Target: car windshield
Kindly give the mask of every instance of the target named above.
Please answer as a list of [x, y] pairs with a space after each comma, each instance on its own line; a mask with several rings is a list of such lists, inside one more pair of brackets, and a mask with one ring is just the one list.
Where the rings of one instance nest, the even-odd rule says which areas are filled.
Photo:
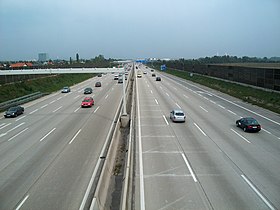
[[174, 114], [177, 116], [184, 116], [184, 113], [180, 112]]
[[11, 107], [13, 108], [9, 108], [9, 111], [16, 111], [18, 109], [15, 107]]
[[252, 119], [253, 120], [248, 120], [247, 123], [251, 125], [258, 125], [258, 122], [257, 121]]
[[87, 99], [83, 100], [83, 102], [90, 102], [92, 100], [90, 99]]

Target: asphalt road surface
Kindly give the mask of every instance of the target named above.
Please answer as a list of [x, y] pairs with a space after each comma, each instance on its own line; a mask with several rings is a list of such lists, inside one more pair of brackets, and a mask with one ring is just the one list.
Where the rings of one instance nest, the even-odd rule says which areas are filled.
[[[137, 78], [137, 101], [138, 107], [137, 114], [136, 169], [134, 200], [134, 209], [146, 210], [211, 209], [280, 209], [280, 119], [279, 115], [255, 106], [244, 103], [240, 100], [202, 86], [156, 71], [157, 76], [161, 76], [162, 81], [155, 81], [155, 77], [151, 77], [151, 70], [140, 66], [142, 72], [146, 71], [142, 78]], [[251, 116], [257, 119], [262, 126], [262, 130], [258, 133], [246, 133], [235, 125], [235, 120], [247, 116]], [[175, 123], [170, 120], [169, 116], [171, 109], [181, 109], [185, 111], [187, 117], [185, 123]]]
[[[71, 209], [75, 210], [79, 209], [83, 200], [102, 148], [111, 126], [122, 95], [122, 85], [113, 80], [113, 74], [108, 74], [102, 77], [95, 77], [91, 79], [72, 87], [70, 93], [62, 93], [58, 92], [24, 105], [25, 109], [25, 113], [15, 118], [0, 118], [0, 209], [6, 210], [11, 209]], [[92, 96], [95, 101], [95, 105], [91, 108], [80, 108], [81, 100], [86, 96]], [[83, 91], [85, 87], [93, 87], [93, 93], [89, 95], [84, 95]], [[102, 81], [102, 87], [96, 88], [94, 86], [96, 81]]]

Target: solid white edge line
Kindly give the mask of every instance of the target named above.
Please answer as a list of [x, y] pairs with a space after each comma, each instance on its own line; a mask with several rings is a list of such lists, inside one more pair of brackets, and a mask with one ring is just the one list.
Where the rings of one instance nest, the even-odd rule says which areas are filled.
[[246, 182], [254, 191], [264, 202], [271, 210], [275, 210], [275, 209], [270, 203], [261, 193], [262, 192], [259, 192], [253, 184], [248, 180], [246, 176], [242, 174], [241, 176]]
[[204, 133], [206, 132], [202, 132], [204, 131], [195, 123], [194, 124], [204, 136], [208, 136]]
[[195, 182], [197, 182], [196, 176], [195, 175], [185, 155], [186, 154], [181, 153], [182, 156], [189, 170], [194, 181]]
[[137, 101], [137, 105], [138, 123], [138, 130], [139, 148], [139, 171], [140, 181], [140, 210], [145, 210], [145, 201], [144, 184], [143, 167], [142, 147], [141, 127], [140, 114], [139, 94], [138, 89], [138, 83], [136, 79], [136, 83]]
[[244, 140], [248, 143], [252, 143], [244, 137], [233, 129], [231, 129], [232, 131]]
[[81, 129], [80, 129], [71, 140], [69, 143], [70, 144], [71, 144], [81, 131]]
[[9, 139], [8, 141], [10, 141], [16, 137], [24, 132], [30, 128], [25, 128], [25, 129], [21, 131]]
[[21, 202], [17, 207], [16, 210], [19, 210], [28, 198], [29, 196], [28, 194]]
[[99, 108], [99, 106], [95, 109], [94, 113], [96, 113]]
[[40, 143], [42, 141], [56, 129], [57, 128], [53, 128], [52, 130], [47, 133], [44, 137], [40, 139]]
[[169, 124], [165, 116], [163, 114], [163, 117], [167, 125], [169, 125]]

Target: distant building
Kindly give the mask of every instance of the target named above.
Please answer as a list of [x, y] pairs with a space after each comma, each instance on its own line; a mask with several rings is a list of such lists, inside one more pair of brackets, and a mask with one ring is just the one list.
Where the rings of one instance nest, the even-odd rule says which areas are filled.
[[38, 61], [41, 62], [45, 62], [49, 60], [49, 57], [47, 53], [39, 53], [38, 56]]
[[80, 54], [76, 53], [76, 61], [79, 62], [79, 55]]

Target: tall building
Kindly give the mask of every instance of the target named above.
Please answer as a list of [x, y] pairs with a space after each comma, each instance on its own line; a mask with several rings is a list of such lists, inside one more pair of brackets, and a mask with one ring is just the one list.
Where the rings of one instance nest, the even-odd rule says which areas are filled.
[[41, 62], [45, 62], [49, 60], [49, 57], [47, 53], [39, 53], [38, 56], [38, 61]]

